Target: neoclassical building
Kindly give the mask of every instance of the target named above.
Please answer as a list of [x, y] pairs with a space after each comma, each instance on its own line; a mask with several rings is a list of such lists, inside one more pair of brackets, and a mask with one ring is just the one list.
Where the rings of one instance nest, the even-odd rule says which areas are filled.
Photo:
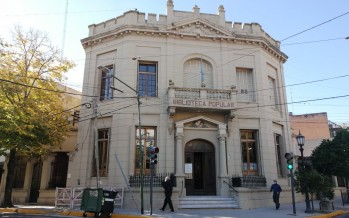
[[[78, 149], [70, 160], [67, 185], [71, 187], [125, 187], [124, 208], [131, 208], [144, 203], [144, 208], [149, 208], [150, 181], [153, 177], [152, 200], [159, 206], [163, 200], [163, 191], [159, 184], [164, 175], [171, 175], [176, 182], [172, 199], [176, 208], [197, 208], [198, 199], [205, 199], [199, 205], [209, 208], [209, 202], [225, 199], [226, 203], [217, 203], [223, 207], [254, 208], [273, 204], [269, 190], [272, 181], [277, 178], [285, 191], [280, 202], [291, 202], [288, 173], [285, 165], [284, 154], [293, 148], [287, 107], [283, 65], [288, 58], [280, 49], [280, 43], [263, 30], [258, 23], [243, 23], [226, 21], [224, 7], [219, 5], [217, 14], [201, 13], [199, 6], [194, 6], [191, 11], [175, 11], [173, 0], [167, 0], [167, 15], [146, 14], [135, 10], [127, 11], [123, 15], [89, 27], [89, 35], [81, 41], [86, 54], [82, 103], [92, 102], [93, 108], [81, 108], [78, 136]], [[156, 166], [151, 164], [146, 149], [151, 146], [159, 147]]]

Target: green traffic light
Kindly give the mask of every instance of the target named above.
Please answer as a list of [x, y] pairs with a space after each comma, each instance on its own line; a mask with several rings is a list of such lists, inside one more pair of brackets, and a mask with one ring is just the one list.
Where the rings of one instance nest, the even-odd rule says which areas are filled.
[[292, 164], [288, 164], [288, 169], [291, 170], [293, 169], [293, 165]]

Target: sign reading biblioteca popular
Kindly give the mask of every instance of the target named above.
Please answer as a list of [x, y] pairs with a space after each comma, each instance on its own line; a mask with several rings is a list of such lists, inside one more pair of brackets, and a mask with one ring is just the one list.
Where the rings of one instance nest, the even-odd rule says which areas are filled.
[[235, 107], [234, 102], [233, 102], [229, 100], [225, 100], [205, 99], [183, 99], [175, 98], [170, 101], [170, 106], [187, 107], [197, 107], [215, 109], [234, 109]]

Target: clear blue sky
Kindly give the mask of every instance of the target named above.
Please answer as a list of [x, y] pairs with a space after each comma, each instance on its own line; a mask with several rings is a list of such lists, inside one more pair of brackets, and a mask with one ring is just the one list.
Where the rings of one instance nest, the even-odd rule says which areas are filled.
[[[289, 58], [284, 67], [286, 81], [288, 101], [297, 103], [289, 104], [289, 111], [297, 114], [327, 112], [330, 120], [338, 124], [349, 123], [349, 40], [344, 39], [349, 36], [349, 0], [326, 0], [315, 1], [295, 0], [289, 1], [269, 0], [174, 0], [174, 10], [191, 11], [194, 5], [199, 5], [201, 13], [209, 13], [216, 14], [219, 5], [223, 5], [226, 12], [226, 21], [249, 23], [255, 22], [260, 24], [265, 31], [275, 39], [281, 41], [282, 45], [281, 49]], [[0, 6], [0, 37], [7, 39], [11, 30], [16, 24], [26, 28], [30, 27], [48, 33], [53, 44], [62, 49], [63, 39], [65, 37], [64, 56], [74, 61], [78, 65], [69, 73], [67, 84], [76, 89], [81, 89], [83, 80], [84, 60], [85, 55], [80, 40], [88, 36], [88, 25], [101, 22], [118, 16], [129, 10], [137, 8], [141, 12], [147, 13], [166, 14], [166, 0], [131, 0], [127, 1], [107, 0], [68, 0], [68, 12], [65, 17], [66, 0], [10, 0]], [[64, 29], [65, 18], [66, 16], [66, 25]]]

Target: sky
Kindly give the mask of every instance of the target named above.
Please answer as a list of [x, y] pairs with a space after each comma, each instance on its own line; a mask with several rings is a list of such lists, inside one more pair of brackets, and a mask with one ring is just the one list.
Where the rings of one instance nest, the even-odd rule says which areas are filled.
[[[345, 39], [349, 36], [349, 0], [321, 0], [317, 1], [303, 0], [174, 0], [174, 10], [189, 11], [196, 5], [200, 8], [201, 13], [217, 14], [218, 5], [224, 5], [226, 21], [245, 23], [259, 23], [270, 36], [281, 42], [281, 51], [287, 55], [288, 59], [284, 66], [284, 70], [289, 111], [295, 115], [313, 113], [327, 112], [329, 120], [340, 125], [344, 124], [349, 125], [349, 39]], [[119, 16], [127, 11], [136, 9], [141, 12], [166, 15], [166, 0], [76, 0], [10, 0], [0, 6], [0, 38], [9, 39], [14, 26], [18, 25], [26, 29], [32, 28], [47, 33], [52, 43], [62, 50], [64, 56], [75, 62], [77, 66], [68, 73], [66, 85], [78, 90], [82, 89], [85, 53], [79, 40], [88, 37], [88, 25], [97, 24]]]

